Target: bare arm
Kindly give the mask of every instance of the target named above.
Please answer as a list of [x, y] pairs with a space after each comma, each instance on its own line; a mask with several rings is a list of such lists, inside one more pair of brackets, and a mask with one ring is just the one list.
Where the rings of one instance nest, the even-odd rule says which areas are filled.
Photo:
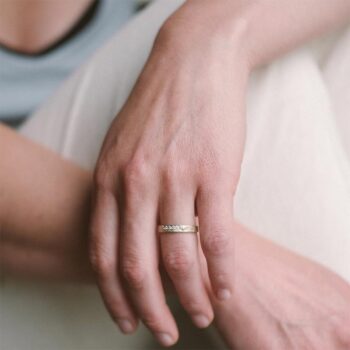
[[[217, 1], [205, 0], [187, 0], [180, 10], [170, 17], [163, 29], [170, 29], [170, 36], [177, 40], [179, 45], [181, 41], [185, 43], [189, 41], [181, 39], [187, 37], [192, 33], [198, 43], [202, 40], [217, 40], [216, 35], [225, 39], [228, 45], [231, 41], [235, 41], [235, 52], [239, 46], [242, 48], [241, 52], [250, 63], [251, 68], [267, 63], [279, 56], [312, 39], [338, 27], [349, 21], [350, 17], [350, 0], [298, 0], [294, 1], [284, 0], [221, 0]], [[171, 34], [173, 29], [175, 33]]]
[[[9, 129], [0, 125], [0, 211], [1, 245], [1, 260], [11, 251], [11, 247], [20, 247], [25, 254], [26, 260], [18, 259], [17, 255], [9, 255], [11, 263], [19, 269], [26, 269], [27, 264], [31, 264], [32, 258], [40, 260], [43, 252], [49, 257], [51, 252], [62, 250], [63, 255], [68, 248], [80, 250], [86, 254], [86, 246], [80, 246], [87, 234], [90, 188], [91, 183], [89, 174], [78, 167], [50, 151], [28, 140]], [[44, 263], [35, 265], [41, 268], [44, 275], [49, 266]]]
[[253, 65], [258, 65], [263, 64], [303, 43], [320, 35], [328, 31], [336, 28], [350, 20], [350, 0], [298, 0], [294, 1], [282, 0], [277, 0], [261, 1], [257, 1], [256, 9], [252, 9], [251, 18], [248, 14], [248, 24], [247, 39], [250, 53]]

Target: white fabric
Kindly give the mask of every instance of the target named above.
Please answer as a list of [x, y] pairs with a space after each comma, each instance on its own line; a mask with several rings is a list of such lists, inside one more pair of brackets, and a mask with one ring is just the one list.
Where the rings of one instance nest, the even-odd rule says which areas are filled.
[[[251, 79], [248, 97], [248, 136], [241, 178], [235, 202], [235, 214], [240, 221], [272, 240], [326, 265], [350, 281], [350, 128], [348, 106], [350, 95], [350, 29], [337, 34], [322, 58], [309, 46], [299, 49], [255, 73]], [[161, 23], [182, 1], [169, 0], [156, 3], [135, 19], [65, 83], [61, 90], [26, 123], [21, 131], [25, 135], [49, 147], [89, 169], [93, 167], [106, 130], [127, 97], [149, 53], [153, 39]], [[3, 286], [1, 296], [1, 335], [4, 349], [117, 349], [156, 348], [143, 331], [134, 337], [120, 337], [108, 319], [94, 288], [54, 287], [31, 285], [9, 282]], [[207, 332], [198, 337], [187, 337], [177, 348], [222, 348], [218, 343], [210, 344]], [[321, 39], [315, 46], [320, 47], [324, 44]]]

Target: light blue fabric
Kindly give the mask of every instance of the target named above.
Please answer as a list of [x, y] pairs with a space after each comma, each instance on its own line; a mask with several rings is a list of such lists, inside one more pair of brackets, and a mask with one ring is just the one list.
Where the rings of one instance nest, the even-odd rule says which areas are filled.
[[120, 28], [132, 15], [135, 9], [135, 0], [100, 0], [101, 2], [95, 16], [82, 31], [54, 50], [44, 55], [35, 57], [15, 54], [0, 48], [0, 120], [9, 121], [28, 116], [37, 107], [53, 93], [64, 79], [78, 66], [85, 61], [88, 57]]

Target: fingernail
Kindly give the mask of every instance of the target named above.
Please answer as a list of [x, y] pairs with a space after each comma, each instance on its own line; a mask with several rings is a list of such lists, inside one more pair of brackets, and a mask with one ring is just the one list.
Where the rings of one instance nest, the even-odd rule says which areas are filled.
[[218, 299], [224, 301], [224, 300], [228, 300], [231, 296], [231, 294], [230, 290], [226, 289], [220, 289], [219, 291], [218, 289], [217, 295]]
[[197, 327], [201, 328], [205, 328], [209, 326], [210, 322], [210, 321], [206, 316], [202, 315], [196, 315], [194, 316], [193, 317], [193, 321]]
[[169, 346], [173, 345], [174, 342], [172, 337], [169, 334], [165, 333], [157, 333], [156, 336], [158, 340], [161, 344], [161, 345], [165, 346]]
[[129, 320], [125, 319], [121, 319], [117, 320], [117, 323], [122, 332], [128, 334], [128, 333], [132, 333], [134, 330], [134, 328], [132, 324]]

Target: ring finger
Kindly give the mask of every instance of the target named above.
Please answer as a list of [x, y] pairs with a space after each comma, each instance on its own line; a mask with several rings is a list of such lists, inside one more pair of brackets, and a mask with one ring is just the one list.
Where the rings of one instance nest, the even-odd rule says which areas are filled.
[[[208, 326], [213, 319], [213, 312], [201, 273], [198, 250], [198, 237], [196, 233], [176, 233], [160, 232], [161, 250], [164, 266], [173, 283], [179, 297], [181, 303], [192, 319], [195, 325], [200, 328], [204, 328]], [[162, 225], [170, 224], [187, 225], [195, 225], [195, 220], [194, 197], [187, 194], [168, 193], [163, 195], [160, 201], [160, 220]]]

